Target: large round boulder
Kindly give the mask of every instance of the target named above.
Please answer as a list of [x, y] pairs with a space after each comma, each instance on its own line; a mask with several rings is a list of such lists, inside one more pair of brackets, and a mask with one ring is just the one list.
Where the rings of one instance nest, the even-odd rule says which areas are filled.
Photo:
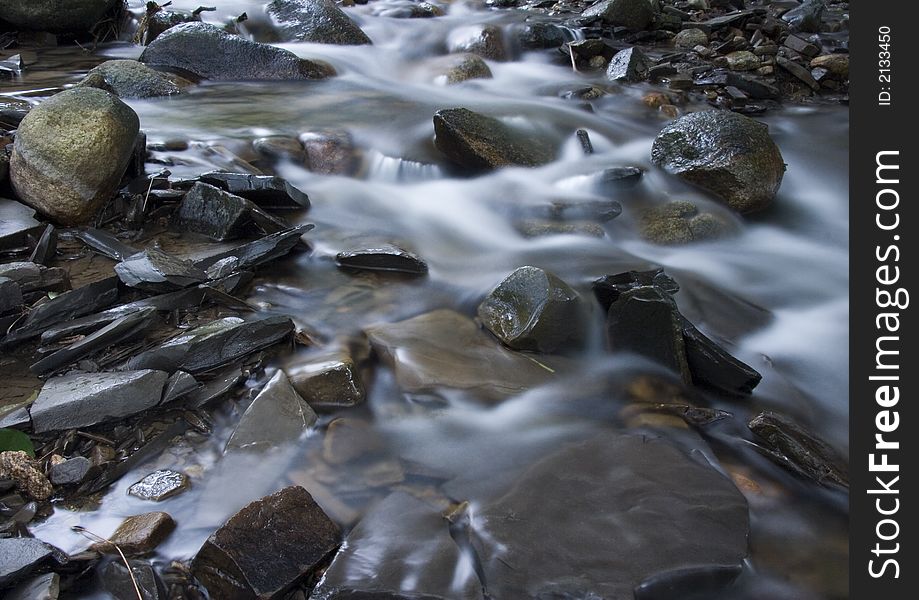
[[730, 111], [703, 111], [686, 115], [668, 124], [655, 139], [652, 148], [652, 161], [657, 165], [691, 183], [709, 191], [738, 212], [747, 213], [764, 209], [772, 202], [781, 184], [786, 166], [778, 147], [769, 135], [768, 125]]
[[363, 45], [372, 43], [370, 39], [356, 23], [331, 0], [275, 0], [266, 7], [269, 14], [278, 25], [283, 37], [286, 41], [298, 41], [327, 44], [350, 45]]
[[122, 0], [0, 0], [0, 19], [20, 29], [61, 33], [71, 33], [88, 32], [111, 12], [122, 6]]
[[64, 225], [71, 225], [86, 222], [112, 197], [130, 160], [139, 128], [139, 120], [135, 112], [115, 96], [105, 91], [90, 87], [78, 87], [57, 94], [36, 107], [24, 118], [17, 132], [10, 164], [11, 182], [19, 198], [52, 220]]

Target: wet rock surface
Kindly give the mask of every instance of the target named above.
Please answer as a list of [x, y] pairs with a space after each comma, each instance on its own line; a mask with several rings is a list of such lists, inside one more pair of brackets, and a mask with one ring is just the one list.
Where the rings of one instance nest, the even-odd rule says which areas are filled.
[[227, 442], [227, 451], [234, 450], [256, 451], [263, 450], [288, 442], [296, 441], [303, 433], [315, 424], [317, 415], [292, 385], [284, 371], [279, 370], [260, 392], [243, 414], [236, 428]]
[[151, 248], [128, 257], [114, 267], [115, 272], [124, 284], [128, 286], [155, 291], [170, 291], [187, 287], [204, 281], [207, 277], [205, 273], [188, 260], [179, 259], [155, 248]]
[[391, 243], [372, 243], [368, 246], [350, 249], [338, 253], [335, 258], [336, 264], [345, 269], [398, 272], [418, 275], [427, 273], [428, 269], [427, 263], [420, 257], [414, 253]]
[[85, 223], [110, 199], [127, 166], [140, 127], [136, 113], [112, 94], [98, 89], [82, 87], [61, 92], [31, 111], [19, 126], [10, 163], [10, 180], [19, 198], [56, 222], [67, 225]]
[[479, 56], [469, 53], [452, 55], [436, 59], [432, 62], [432, 66], [441, 73], [437, 78], [442, 78], [446, 84], [455, 84], [474, 79], [492, 79], [492, 73], [486, 62]]
[[650, 0], [601, 0], [585, 10], [582, 15], [586, 17], [595, 17], [600, 19], [606, 24], [625, 27], [636, 31], [642, 30], [650, 24], [654, 16], [654, 12]]
[[168, 513], [162, 512], [151, 512], [127, 517], [108, 538], [109, 542], [97, 543], [91, 547], [96, 550], [104, 553], [117, 554], [119, 550], [128, 556], [136, 556], [146, 554], [153, 550], [169, 536], [176, 527], [176, 523]]
[[490, 60], [503, 61], [509, 59], [503, 30], [499, 27], [494, 25], [478, 25], [459, 28], [451, 33], [447, 41], [450, 52], [457, 53], [471, 53]]
[[170, 470], [160, 470], [149, 474], [139, 481], [129, 487], [128, 494], [144, 500], [161, 501], [181, 493], [189, 487], [189, 478], [183, 473]]
[[49, 574], [40, 575], [22, 583], [7, 591], [5, 597], [9, 600], [57, 600], [60, 592], [60, 577], [55, 573], [47, 573]]
[[107, 90], [122, 98], [149, 98], [175, 95], [181, 93], [181, 88], [171, 79], [140, 62], [132, 60], [110, 60], [92, 69], [83, 80], [86, 84], [93, 76], [100, 76]]
[[331, 0], [273, 0], [267, 7], [268, 13], [277, 24], [281, 34], [286, 41], [296, 41], [328, 44], [351, 45], [372, 44], [371, 40], [351, 18]]
[[764, 209], [770, 205], [781, 184], [785, 168], [781, 153], [769, 135], [767, 126], [754, 120], [735, 113], [717, 111], [705, 111], [686, 115], [666, 126], [657, 137], [652, 148], [652, 162], [688, 182], [708, 190], [738, 212], [746, 213]]
[[771, 451], [767, 455], [783, 467], [821, 484], [832, 484], [848, 487], [848, 467], [835, 450], [823, 441], [787, 416], [770, 411], [765, 411], [753, 418], [748, 425], [750, 429], [767, 447]]
[[0, 538], [0, 589], [10, 586], [24, 580], [37, 569], [47, 565], [53, 561], [60, 555], [59, 551], [39, 540], [32, 538]]
[[355, 406], [365, 399], [365, 388], [359, 371], [356, 366], [352, 357], [347, 352], [335, 352], [312, 358], [306, 363], [288, 369], [291, 383], [302, 398], [315, 410], [330, 410]]
[[642, 81], [648, 77], [650, 66], [650, 62], [641, 50], [637, 48], [629, 48], [620, 51], [611, 60], [606, 73], [608, 79], [615, 81], [619, 81], [632, 83]]
[[69, 0], [65, 4], [51, 0], [0, 0], [0, 14], [5, 21], [18, 28], [29, 30], [46, 31], [57, 33], [85, 33], [90, 31], [120, 6], [118, 0]]
[[[326, 515], [306, 490], [298, 486], [292, 486], [252, 503], [238, 512], [210, 537], [195, 557], [191, 567], [195, 575], [213, 597], [246, 597], [279, 598], [294, 586], [315, 577], [319, 568], [325, 565], [340, 544], [341, 531]], [[266, 555], [264, 548], [272, 548], [271, 554]]]
[[647, 240], [658, 244], [675, 245], [720, 238], [731, 234], [735, 229], [732, 223], [723, 216], [713, 212], [701, 211], [695, 204], [685, 201], [676, 201], [645, 211], [642, 217], [641, 235]]
[[523, 166], [537, 166], [551, 161], [554, 156], [554, 150], [548, 142], [519, 132], [497, 119], [462, 108], [440, 110], [434, 115], [435, 145], [447, 158], [461, 167], [475, 171], [488, 170], [510, 165]]

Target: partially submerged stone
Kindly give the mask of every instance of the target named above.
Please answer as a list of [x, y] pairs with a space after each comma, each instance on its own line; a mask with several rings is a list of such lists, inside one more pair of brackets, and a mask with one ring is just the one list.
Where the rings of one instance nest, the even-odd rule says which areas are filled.
[[425, 261], [415, 253], [388, 242], [372, 243], [363, 247], [350, 248], [337, 254], [335, 260], [340, 267], [349, 269], [377, 271], [399, 272], [418, 275], [427, 273], [428, 267]]
[[199, 179], [203, 182], [251, 201], [263, 208], [272, 209], [305, 209], [311, 207], [308, 195], [293, 186], [281, 177], [265, 175], [255, 175], [243, 173], [233, 173], [218, 171], [212, 171], [201, 175]]
[[20, 199], [51, 219], [66, 226], [87, 222], [112, 197], [131, 157], [139, 127], [139, 120], [135, 112], [115, 96], [105, 91], [88, 87], [78, 87], [58, 93], [31, 110], [19, 126], [10, 163], [10, 176], [13, 187]]
[[0, 478], [12, 481], [14, 486], [27, 495], [38, 500], [45, 500], [49, 498], [54, 490], [44, 473], [41, 463], [30, 456], [22, 450], [0, 452]]
[[114, 267], [114, 271], [126, 286], [155, 291], [171, 291], [191, 286], [206, 281], [207, 275], [190, 261], [177, 258], [155, 248], [150, 248], [129, 257]]
[[291, 41], [346, 45], [363, 45], [372, 43], [370, 39], [352, 19], [331, 0], [273, 0], [267, 7], [268, 14], [277, 25], [284, 41]]
[[60, 592], [60, 576], [56, 573], [47, 573], [32, 578], [7, 591], [4, 597], [7, 600], [58, 600]]
[[342, 549], [335, 558], [311, 596], [317, 600], [331, 600], [347, 598], [371, 598], [383, 600], [394, 600], [408, 598], [428, 600], [479, 600], [483, 599], [481, 583], [475, 575], [470, 556], [464, 554], [450, 535], [449, 522], [434, 508], [404, 492], [395, 492], [373, 506], [349, 534]]
[[749, 395], [762, 379], [761, 375], [753, 368], [731, 355], [722, 347], [698, 330], [691, 322], [683, 318], [683, 329], [687, 360], [694, 382], [698, 385], [706, 385], [732, 394]]
[[133, 60], [109, 60], [91, 69], [82, 82], [87, 82], [93, 75], [98, 75], [105, 84], [109, 91], [121, 98], [149, 98], [175, 95], [181, 93], [181, 89], [172, 79], [140, 62]]
[[833, 484], [849, 487], [848, 467], [838, 453], [822, 440], [786, 416], [770, 411], [765, 411], [753, 418], [748, 425], [751, 431], [766, 444], [767, 448], [771, 451], [768, 455], [776, 462], [791, 471], [823, 485]]
[[592, 282], [592, 288], [596, 298], [605, 311], [608, 311], [612, 303], [616, 302], [622, 294], [632, 289], [645, 286], [654, 286], [671, 295], [677, 293], [680, 289], [679, 285], [665, 273], [663, 267], [644, 271], [631, 271], [602, 277]]
[[355, 173], [361, 166], [361, 156], [350, 133], [344, 130], [315, 130], [301, 133], [299, 139], [306, 154], [306, 162], [310, 171], [315, 173], [324, 174], [349, 175]]
[[189, 486], [189, 478], [183, 473], [171, 470], [166, 469], [153, 472], [147, 475], [142, 479], [129, 487], [128, 494], [144, 500], [161, 501], [185, 491]]
[[439, 110], [434, 116], [435, 145], [448, 159], [460, 166], [472, 170], [488, 170], [506, 166], [537, 166], [553, 161], [556, 151], [550, 142], [522, 133], [498, 120], [463, 108]]
[[290, 253], [299, 242], [302, 235], [314, 228], [314, 224], [305, 224], [268, 235], [228, 251], [211, 256], [195, 264], [198, 268], [206, 269], [215, 263], [229, 257], [236, 257], [238, 270], [247, 270], [277, 259]]
[[137, 600], [137, 588], [139, 588], [143, 600], [166, 600], [167, 596], [164, 584], [154, 568], [148, 561], [138, 560], [129, 561], [131, 573], [128, 572], [128, 567], [124, 564], [119, 556], [107, 562], [101, 570], [101, 578], [104, 589], [116, 600]]
[[138, 354], [125, 363], [126, 369], [158, 369], [171, 373], [180, 370], [193, 374], [214, 369], [239, 360], [250, 354], [279, 342], [291, 334], [295, 328], [289, 317], [274, 316], [248, 321], [235, 317], [226, 317], [192, 329], [164, 342], [157, 347]]
[[501, 61], [509, 59], [503, 31], [500, 27], [490, 24], [480, 24], [460, 27], [449, 34], [447, 42], [448, 48], [451, 53], [469, 53], [478, 55], [491, 60]]
[[688, 201], [675, 201], [643, 211], [640, 229], [642, 237], [651, 242], [664, 245], [677, 245], [721, 238], [733, 232], [733, 224], [722, 216], [710, 211], [701, 211], [697, 205]]
[[365, 395], [365, 389], [359, 372], [350, 354], [343, 352], [333, 353], [311, 358], [308, 362], [290, 368], [288, 372], [292, 384], [303, 399], [315, 410], [330, 410], [351, 407], [363, 402]]
[[479, 305], [477, 313], [484, 326], [506, 345], [514, 349], [544, 352], [552, 352], [580, 339], [582, 335], [585, 316], [584, 307], [578, 293], [555, 275], [536, 267], [527, 266], [518, 268], [493, 289]]
[[127, 556], [137, 556], [150, 553], [168, 537], [176, 527], [175, 520], [166, 512], [150, 512], [127, 517], [108, 538], [109, 541], [93, 544], [92, 549], [109, 554], [117, 554], [119, 550]]
[[635, 47], [622, 50], [615, 55], [610, 62], [607, 68], [606, 75], [608, 80], [632, 83], [642, 81], [647, 79], [651, 64], [649, 60], [639, 48]]
[[192, 562], [192, 571], [213, 598], [253, 598], [276, 599], [296, 585], [311, 582], [339, 546], [341, 533], [338, 527], [330, 520], [305, 489], [298, 486], [292, 486], [249, 504], [233, 516], [205, 542]]
[[286, 80], [321, 79], [335, 75], [335, 70], [326, 63], [299, 58], [291, 52], [274, 46], [253, 42], [227, 32], [216, 26], [199, 22], [176, 25], [160, 35], [146, 47], [139, 60], [146, 64], [190, 72], [202, 78], [214, 80]]
[[302, 434], [315, 424], [317, 415], [292, 386], [284, 370], [279, 370], [267, 383], [245, 411], [227, 443], [227, 451], [236, 450], [259, 451], [296, 441]]
[[769, 134], [765, 124], [730, 111], [704, 111], [686, 115], [668, 124], [657, 137], [652, 148], [652, 161], [657, 165], [691, 183], [709, 191], [739, 212], [746, 213], [764, 209], [770, 205], [781, 184], [785, 169], [781, 153]]
[[355, 418], [337, 418], [330, 422], [326, 430], [323, 440], [322, 456], [325, 461], [333, 465], [338, 465], [362, 459], [372, 458], [385, 448], [385, 443], [369, 422]]
[[489, 79], [493, 77], [491, 70], [482, 58], [477, 55], [469, 53], [462, 54], [452, 54], [432, 60], [431, 66], [438, 72], [437, 81], [442, 81], [449, 85], [455, 84], [474, 79]]
[[50, 379], [46, 382], [30, 409], [35, 433], [92, 426], [102, 422], [119, 419], [136, 414], [159, 404], [163, 387], [169, 374], [162, 371], [145, 369], [110, 373], [76, 373]]

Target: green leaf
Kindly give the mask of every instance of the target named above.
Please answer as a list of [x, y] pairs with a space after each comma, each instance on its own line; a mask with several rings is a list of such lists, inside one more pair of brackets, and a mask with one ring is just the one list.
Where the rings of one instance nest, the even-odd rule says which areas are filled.
[[28, 435], [18, 430], [2, 428], [0, 431], [0, 451], [24, 451], [31, 457], [35, 458], [34, 447]]

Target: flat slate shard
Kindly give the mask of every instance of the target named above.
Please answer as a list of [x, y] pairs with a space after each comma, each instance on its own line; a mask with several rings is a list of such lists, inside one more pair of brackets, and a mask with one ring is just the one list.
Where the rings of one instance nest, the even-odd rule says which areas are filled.
[[470, 536], [480, 562], [488, 594], [495, 598], [603, 598], [609, 600], [634, 600], [633, 590], [652, 576], [680, 569], [739, 565], [747, 554], [748, 512], [745, 499], [731, 481], [706, 464], [692, 460], [664, 440], [607, 432], [586, 441], [566, 446], [533, 465], [497, 500], [484, 502], [476, 512]]
[[92, 228], [85, 227], [74, 230], [73, 235], [95, 251], [116, 261], [121, 261], [133, 255], [138, 253], [138, 249], [126, 244], [109, 232]]
[[63, 269], [56, 267], [47, 267], [32, 262], [21, 261], [9, 263], [0, 264], [0, 276], [16, 281], [23, 293], [39, 291], [62, 292], [66, 291], [70, 284], [66, 273]]
[[763, 441], [771, 452], [769, 456], [780, 465], [820, 484], [835, 484], [845, 487], [849, 487], [848, 474], [848, 466], [830, 446], [796, 423], [786, 416], [766, 410], [753, 418], [748, 425], [750, 430]]
[[138, 560], [130, 560], [133, 577], [128, 572], [127, 568], [118, 556], [106, 564], [102, 569], [100, 578], [106, 591], [117, 600], [135, 600], [137, 596], [135, 582], [140, 589], [143, 600], [166, 600], [167, 596], [164, 584], [154, 568], [148, 561]]
[[0, 538], [0, 589], [11, 586], [25, 579], [37, 569], [53, 561], [59, 553], [55, 548], [35, 538]]
[[219, 171], [204, 173], [199, 177], [200, 181], [219, 188], [253, 202], [263, 208], [272, 209], [306, 209], [310, 207], [310, 203], [308, 195], [293, 186], [281, 177], [240, 173], [231, 173]]
[[6, 591], [5, 600], [58, 600], [60, 589], [60, 576], [56, 573], [49, 573], [37, 576], [16, 586], [15, 588]]
[[180, 203], [176, 217], [177, 224], [184, 230], [199, 233], [218, 241], [223, 241], [244, 236], [252, 223], [251, 210], [255, 205], [245, 199], [205, 183], [197, 182], [185, 195]]
[[30, 410], [35, 433], [39, 433], [92, 426], [102, 422], [119, 419], [136, 414], [159, 404], [168, 374], [162, 371], [150, 370], [135, 370], [112, 373], [76, 373], [50, 379], [45, 383]]
[[428, 267], [425, 261], [414, 253], [391, 243], [381, 243], [359, 248], [350, 249], [336, 254], [336, 262], [340, 267], [359, 270], [399, 272], [418, 275], [427, 273]]
[[263, 388], [246, 410], [229, 439], [226, 447], [227, 451], [242, 449], [252, 451], [265, 450], [289, 442], [295, 441], [308, 429], [314, 425], [318, 417], [309, 405], [304, 401], [291, 384], [285, 372], [280, 369]]
[[9, 341], [21, 341], [38, 336], [45, 330], [56, 324], [69, 322], [77, 318], [104, 309], [118, 300], [118, 278], [110, 277], [61, 294], [32, 310], [19, 328], [14, 332]]
[[608, 311], [610, 306], [619, 299], [622, 293], [642, 286], [655, 286], [660, 288], [668, 294], [672, 295], [678, 292], [680, 288], [676, 281], [665, 274], [664, 269], [658, 268], [646, 271], [631, 271], [602, 277], [592, 282], [592, 288], [596, 298], [605, 311]]
[[20, 286], [13, 280], [6, 277], [0, 277], [0, 314], [22, 307], [23, 302], [23, 298]]
[[206, 273], [190, 262], [173, 257], [160, 250], [151, 248], [130, 257], [115, 266], [114, 270], [123, 283], [127, 286], [154, 291], [172, 291], [200, 283], [207, 279]]
[[382, 600], [479, 600], [483, 599], [481, 583], [475, 575], [470, 556], [464, 554], [450, 535], [448, 521], [432, 507], [404, 492], [395, 492], [373, 506], [351, 532], [311, 597], [316, 600], [342, 600], [354, 598], [370, 598]]
[[682, 318], [685, 346], [687, 359], [694, 383], [708, 385], [733, 394], [749, 395], [762, 379], [761, 375], [751, 367], [731, 355], [720, 346], [702, 333], [684, 317]]
[[275, 316], [248, 321], [235, 317], [222, 318], [190, 330], [128, 360], [125, 364], [125, 369], [158, 369], [172, 373], [178, 370], [183, 370], [193, 375], [223, 366], [279, 342], [294, 331], [294, 323], [287, 317]]
[[29, 260], [37, 264], [47, 265], [55, 257], [57, 248], [57, 231], [55, 227], [49, 224], [45, 227], [36, 243], [30, 256]]
[[304, 487], [292, 486], [247, 505], [232, 517], [206, 541], [192, 562], [192, 572], [213, 598], [256, 598], [270, 600], [282, 598], [286, 592], [296, 585], [310, 582], [340, 545], [341, 532], [316, 503]]
[[615, 55], [608, 66], [606, 73], [608, 79], [614, 81], [618, 81], [630, 83], [639, 82], [647, 79], [651, 65], [650, 61], [638, 47], [623, 49]]
[[206, 269], [220, 260], [230, 257], [235, 257], [238, 261], [238, 269], [243, 270], [251, 269], [257, 266], [277, 259], [291, 252], [298, 243], [304, 233], [314, 228], [314, 224], [304, 224], [271, 234], [240, 246], [232, 250], [212, 256], [195, 264], [202, 269]]

